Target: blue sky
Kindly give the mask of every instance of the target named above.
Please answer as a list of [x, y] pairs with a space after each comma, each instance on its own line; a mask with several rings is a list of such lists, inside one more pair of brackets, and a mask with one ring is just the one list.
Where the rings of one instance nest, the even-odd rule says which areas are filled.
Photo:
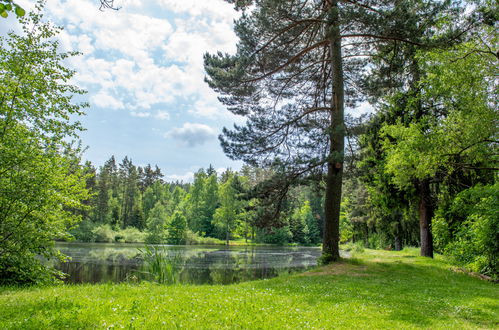
[[[227, 159], [220, 147], [217, 137], [223, 127], [243, 122], [242, 118], [231, 114], [218, 102], [216, 94], [204, 83], [203, 56], [205, 52], [235, 52], [237, 39], [232, 29], [234, 20], [238, 15], [229, 4], [222, 0], [121, 0], [114, 3], [122, 9], [99, 11], [99, 0], [47, 0], [46, 17], [65, 29], [59, 36], [63, 50], [79, 50], [83, 55], [69, 60], [68, 65], [77, 71], [74, 83], [88, 91], [86, 99], [90, 104], [85, 117], [81, 120], [86, 130], [80, 135], [84, 144], [89, 146], [84, 156], [96, 166], [101, 166], [113, 154], [119, 162], [126, 154], [136, 165], [157, 164], [162, 170], [167, 180], [179, 180], [190, 181], [194, 172], [211, 164], [220, 172], [226, 168], [239, 169], [242, 163]], [[15, 28], [17, 22], [12, 18], [0, 21], [0, 31]], [[29, 9], [34, 1], [17, 0], [25, 9]]]
[[[217, 137], [223, 126], [230, 126], [241, 119], [226, 111], [216, 98], [216, 94], [204, 83], [203, 56], [205, 52], [225, 51], [234, 53], [237, 40], [232, 30], [233, 21], [237, 14], [230, 5], [221, 0], [125, 0], [115, 3], [122, 8], [118, 11], [99, 11], [99, 0], [47, 0], [46, 18], [65, 28], [59, 36], [63, 50], [78, 50], [84, 54], [70, 60], [68, 64], [77, 71], [74, 83], [89, 91], [85, 98], [90, 104], [85, 117], [81, 120], [86, 130], [80, 135], [84, 144], [89, 147], [84, 157], [99, 167], [113, 154], [119, 161], [127, 154], [136, 165], [157, 164], [162, 170], [168, 180], [189, 180], [195, 171], [210, 164], [221, 170], [230, 167], [238, 170], [242, 164], [230, 160], [222, 153]], [[2, 22], [0, 29], [4, 30], [15, 28], [16, 20], [10, 19]], [[29, 9], [34, 1], [18, 1], [24, 8]]]

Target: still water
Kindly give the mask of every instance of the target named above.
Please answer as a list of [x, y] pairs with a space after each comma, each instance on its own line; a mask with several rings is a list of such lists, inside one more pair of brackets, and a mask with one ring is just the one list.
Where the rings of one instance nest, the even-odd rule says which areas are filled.
[[[242, 247], [208, 246], [191, 245], [187, 246], [169, 246], [165, 245], [160, 248], [165, 250], [168, 255], [177, 256], [182, 260], [178, 275], [179, 283], [210, 284], [227, 284], [257, 279], [271, 278], [279, 275], [302, 270], [315, 266], [321, 251], [319, 247], [302, 247], [246, 246]], [[71, 258], [69, 262], [57, 264], [56, 268], [70, 275], [64, 280], [68, 283], [84, 283], [117, 282], [148, 278], [143, 269], [143, 257], [141, 251], [143, 244], [95, 243], [56, 243], [60, 251]]]

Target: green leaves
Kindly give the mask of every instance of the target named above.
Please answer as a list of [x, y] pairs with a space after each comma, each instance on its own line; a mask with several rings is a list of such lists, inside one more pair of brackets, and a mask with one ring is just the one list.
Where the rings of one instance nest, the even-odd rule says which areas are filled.
[[15, 12], [18, 17], [21, 17], [25, 15], [25, 10], [18, 6], [15, 7]]
[[8, 18], [8, 12], [14, 11], [14, 12], [18, 18], [25, 16], [25, 10], [21, 7], [10, 0], [0, 0], [0, 16], [4, 18]]
[[[77, 132], [81, 129], [80, 124], [69, 119], [82, 113], [83, 104], [74, 104], [72, 100], [73, 94], [84, 94], [78, 87], [67, 84], [75, 72], [63, 67], [62, 62], [69, 54], [58, 52], [57, 42], [51, 41], [59, 29], [41, 21], [41, 12], [34, 12], [21, 21], [24, 34], [9, 33], [7, 37], [0, 38], [0, 101], [0, 144], [0, 248], [0, 283], [34, 283], [48, 280], [53, 272], [41, 263], [39, 256], [47, 258], [58, 257], [53, 247], [53, 240], [68, 237], [67, 231], [81, 219], [75, 210], [85, 209], [82, 201], [89, 199], [86, 183], [86, 176], [80, 165], [79, 149], [73, 147], [72, 141], [77, 138]], [[24, 15], [24, 10], [11, 2], [0, 0], [3, 10], [0, 15], [12, 10], [18, 15]]]

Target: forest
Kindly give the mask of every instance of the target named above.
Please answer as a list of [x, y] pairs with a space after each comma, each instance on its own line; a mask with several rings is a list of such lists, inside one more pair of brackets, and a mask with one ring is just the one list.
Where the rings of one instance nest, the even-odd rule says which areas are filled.
[[[62, 286], [59, 292], [68, 305], [60, 311], [71, 321], [15, 316], [15, 304], [28, 304], [27, 291], [43, 312], [46, 295], [14, 287], [60, 283], [63, 276], [48, 260], [68, 261], [56, 246], [61, 242], [107, 243], [142, 243], [147, 246], [165, 245], [280, 246], [321, 248], [317, 271], [267, 282], [259, 281], [225, 287], [170, 287], [180, 306], [195, 306], [198, 314], [213, 317], [211, 327], [272, 327], [272, 313], [263, 309], [274, 306], [285, 319], [299, 318], [301, 327], [330, 327], [319, 314], [341, 304], [346, 328], [354, 326], [356, 315], [348, 314], [351, 306], [366, 311], [364, 327], [448, 327], [452, 319], [460, 327], [497, 327], [497, 288], [468, 275], [495, 282], [499, 279], [499, 105], [499, 7], [496, 0], [443, 1], [399, 0], [224, 0], [240, 13], [233, 26], [238, 42], [234, 52], [206, 52], [202, 60], [206, 83], [227, 111], [245, 120], [221, 131], [218, 140], [227, 158], [244, 163], [239, 169], [215, 170], [208, 158], [190, 181], [167, 181], [167, 175], [156, 165], [136, 165], [128, 155], [119, 161], [111, 151], [105, 164], [94, 164], [86, 159], [80, 135], [86, 128], [79, 122], [91, 105], [86, 91], [75, 83], [76, 72], [67, 64], [81, 53], [61, 50], [62, 29], [44, 17], [45, 1], [39, 0], [31, 11], [13, 0], [0, 0], [0, 19], [14, 18], [20, 29], [0, 33], [0, 307], [15, 323], [0, 323], [0, 327], [21, 328], [29, 322], [34, 329], [79, 323], [79, 327], [108, 327], [125, 321], [92, 314], [87, 325], [71, 308], [74, 304], [72, 286]], [[158, 328], [160, 320], [138, 313], [152, 310], [143, 297], [155, 291], [154, 299], [164, 299], [158, 287], [130, 284], [122, 286], [82, 286], [82, 292], [99, 292], [99, 299], [117, 300], [137, 317], [122, 325], [131, 327], [137, 318], [145, 328]], [[218, 311], [231, 308], [229, 302], [245, 305], [233, 313], [245, 313], [238, 322], [225, 315], [212, 316], [200, 301], [216, 292]], [[205, 327], [204, 323], [178, 310], [167, 326]], [[472, 300], [467, 308], [453, 290], [460, 286]], [[421, 301], [428, 301], [430, 313], [443, 313], [427, 323]], [[107, 315], [121, 308], [102, 302], [97, 313]], [[123, 13], [112, 1], [101, 1], [101, 9]], [[353, 115], [361, 104], [369, 104], [371, 111], [362, 115]], [[391, 275], [396, 282], [385, 297], [382, 291]], [[78, 306], [90, 313], [89, 293]], [[256, 291], [256, 304], [242, 303], [237, 299], [249, 299]], [[412, 314], [391, 315], [392, 310], [414, 310]], [[398, 295], [412, 289], [408, 302]], [[254, 323], [260, 311], [269, 318]], [[311, 312], [308, 319], [298, 312], [299, 308]], [[375, 319], [378, 308], [387, 319]], [[429, 285], [424, 294], [416, 289]], [[162, 308], [175, 305], [156, 302]], [[204, 297], [190, 305], [196, 295]], [[345, 259], [339, 251], [349, 251]]]
[[[497, 328], [499, 316], [499, 187], [498, 176], [499, 108], [499, 5], [495, 0], [364, 0], [213, 0], [198, 2], [82, 0], [53, 2], [0, 0], [0, 36], [0, 325], [1, 329], [90, 328], [356, 328]], [[181, 124], [162, 135], [164, 145], [148, 153], [155, 156], [180, 135], [184, 144], [163, 157], [175, 162], [197, 153], [206, 163], [194, 173], [192, 180], [182, 181], [151, 161], [137, 157], [137, 148], [152, 149], [138, 133], [146, 119], [156, 125]], [[218, 135], [217, 150], [239, 167], [218, 169], [216, 157], [205, 158], [210, 139]], [[97, 147], [82, 142], [108, 120], [112, 122], [113, 142], [101, 136]], [[107, 149], [103, 164], [90, 161], [88, 150], [112, 144], [117, 139], [130, 150]], [[206, 123], [226, 123], [229, 117], [235, 122], [216, 131]], [[223, 107], [223, 117], [204, 117], [218, 106]], [[129, 57], [105, 62], [122, 51], [122, 41]], [[118, 127], [128, 120], [131, 124], [124, 135]], [[228, 9], [236, 18], [227, 27]], [[92, 121], [86, 121], [84, 116], [97, 109]], [[150, 69], [142, 80], [138, 72], [145, 67]], [[193, 56], [200, 44], [205, 55]], [[235, 38], [223, 36], [229, 26]], [[64, 28], [52, 22], [67, 19]], [[164, 10], [162, 18], [150, 16]], [[88, 70], [96, 64], [98, 73]]]

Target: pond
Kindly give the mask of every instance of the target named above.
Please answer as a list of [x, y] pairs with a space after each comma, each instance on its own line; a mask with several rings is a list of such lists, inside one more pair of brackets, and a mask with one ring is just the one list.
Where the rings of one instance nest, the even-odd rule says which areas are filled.
[[[197, 245], [181, 246], [158, 245], [153, 247], [165, 252], [168, 257], [172, 256], [180, 260], [177, 277], [179, 283], [206, 284], [227, 284], [258, 279], [272, 278], [279, 275], [303, 270], [315, 266], [322, 251], [317, 247], [288, 247], [266, 246], [201, 246]], [[68, 274], [65, 283], [84, 283], [119, 282], [133, 280], [147, 279], [149, 275], [143, 270], [144, 256], [142, 252], [145, 244], [93, 243], [57, 243], [57, 248], [63, 253], [71, 258], [70, 262], [56, 264], [56, 268]]]

